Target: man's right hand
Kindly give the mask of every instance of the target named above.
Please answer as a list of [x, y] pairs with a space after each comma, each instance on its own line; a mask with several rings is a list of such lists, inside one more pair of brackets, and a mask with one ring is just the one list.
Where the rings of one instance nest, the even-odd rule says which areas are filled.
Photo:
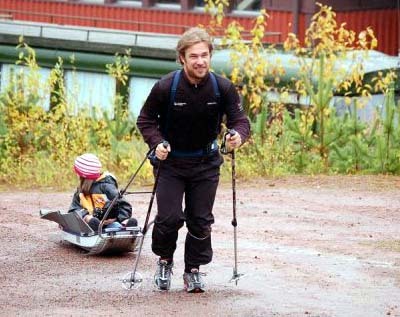
[[155, 151], [155, 154], [158, 159], [161, 160], [161, 161], [166, 159], [168, 155], [168, 154], [171, 150], [169, 143], [166, 148], [163, 141], [162, 143], [158, 144]]

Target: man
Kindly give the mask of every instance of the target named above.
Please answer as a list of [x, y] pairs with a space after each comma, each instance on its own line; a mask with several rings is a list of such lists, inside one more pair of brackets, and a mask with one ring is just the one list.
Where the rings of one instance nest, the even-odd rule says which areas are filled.
[[[226, 145], [232, 149], [238, 148], [248, 137], [250, 132], [249, 121], [243, 111], [238, 93], [230, 81], [209, 71], [212, 51], [212, 42], [207, 32], [199, 28], [191, 28], [183, 34], [177, 45], [177, 59], [183, 66], [183, 70], [166, 75], [154, 85], [138, 117], [137, 125], [147, 144], [155, 149], [155, 155], [161, 161], [157, 197], [158, 213], [155, 220], [152, 236], [152, 250], [159, 258], [154, 279], [157, 286], [161, 291], [170, 289], [173, 260], [179, 230], [185, 222], [188, 230], [186, 238], [184, 259], [185, 267], [183, 276], [185, 289], [189, 292], [204, 292], [204, 286], [199, 267], [211, 262], [213, 253], [211, 243], [211, 226], [214, 222], [212, 211], [218, 183], [220, 166], [223, 160], [219, 153], [216, 139], [221, 129], [222, 118], [226, 114], [226, 124], [229, 129], [233, 129], [235, 133], [226, 137]], [[164, 140], [169, 143], [165, 148]], [[183, 199], [185, 207], [182, 211]]]

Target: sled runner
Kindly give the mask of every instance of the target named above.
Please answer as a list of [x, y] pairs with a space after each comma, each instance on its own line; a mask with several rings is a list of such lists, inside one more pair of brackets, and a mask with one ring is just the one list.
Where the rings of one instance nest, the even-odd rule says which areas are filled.
[[63, 213], [59, 211], [53, 211], [40, 209], [40, 217], [57, 223], [60, 227], [62, 240], [67, 241], [85, 250], [90, 254], [101, 254], [115, 252], [129, 252], [134, 251], [137, 244], [143, 236], [140, 227], [112, 228], [106, 228], [102, 230], [101, 234], [94, 232], [82, 218], [74, 212], [68, 213]]

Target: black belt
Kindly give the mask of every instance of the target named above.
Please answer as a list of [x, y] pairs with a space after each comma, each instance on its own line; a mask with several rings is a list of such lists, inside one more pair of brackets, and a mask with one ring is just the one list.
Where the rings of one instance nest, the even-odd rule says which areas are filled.
[[210, 143], [205, 147], [201, 149], [197, 150], [189, 151], [175, 150], [173, 150], [168, 154], [172, 157], [183, 157], [181, 158], [200, 157], [207, 156], [218, 151], [218, 147], [217, 140], [214, 140], [214, 141]]

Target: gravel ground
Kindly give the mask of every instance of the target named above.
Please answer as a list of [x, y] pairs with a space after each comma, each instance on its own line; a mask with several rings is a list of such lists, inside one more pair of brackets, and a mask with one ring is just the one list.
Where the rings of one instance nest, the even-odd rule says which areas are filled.
[[[315, 177], [294, 177], [237, 182], [238, 254], [238, 272], [245, 274], [236, 285], [229, 282], [234, 264], [231, 190], [229, 184], [220, 184], [214, 210], [216, 222], [213, 228], [214, 259], [212, 263], [200, 269], [206, 273], [207, 292], [200, 294], [186, 294], [182, 289], [184, 227], [180, 232], [171, 291], [162, 293], [154, 289], [152, 282], [156, 259], [150, 248], [150, 233], [145, 239], [138, 270], [145, 279], [138, 290], [123, 290], [121, 279], [132, 271], [136, 253], [104, 256], [88, 256], [82, 250], [61, 240], [57, 224], [39, 218], [39, 208], [66, 210], [69, 205], [73, 193], [3, 190], [0, 194], [0, 228], [1, 232], [0, 267], [1, 292], [0, 297], [0, 316], [159, 316], [321, 316], [347, 316], [358, 317], [400, 316], [400, 178], [391, 176], [319, 176]], [[126, 198], [132, 203], [140, 224], [144, 222], [149, 197], [145, 195], [131, 195]]]

